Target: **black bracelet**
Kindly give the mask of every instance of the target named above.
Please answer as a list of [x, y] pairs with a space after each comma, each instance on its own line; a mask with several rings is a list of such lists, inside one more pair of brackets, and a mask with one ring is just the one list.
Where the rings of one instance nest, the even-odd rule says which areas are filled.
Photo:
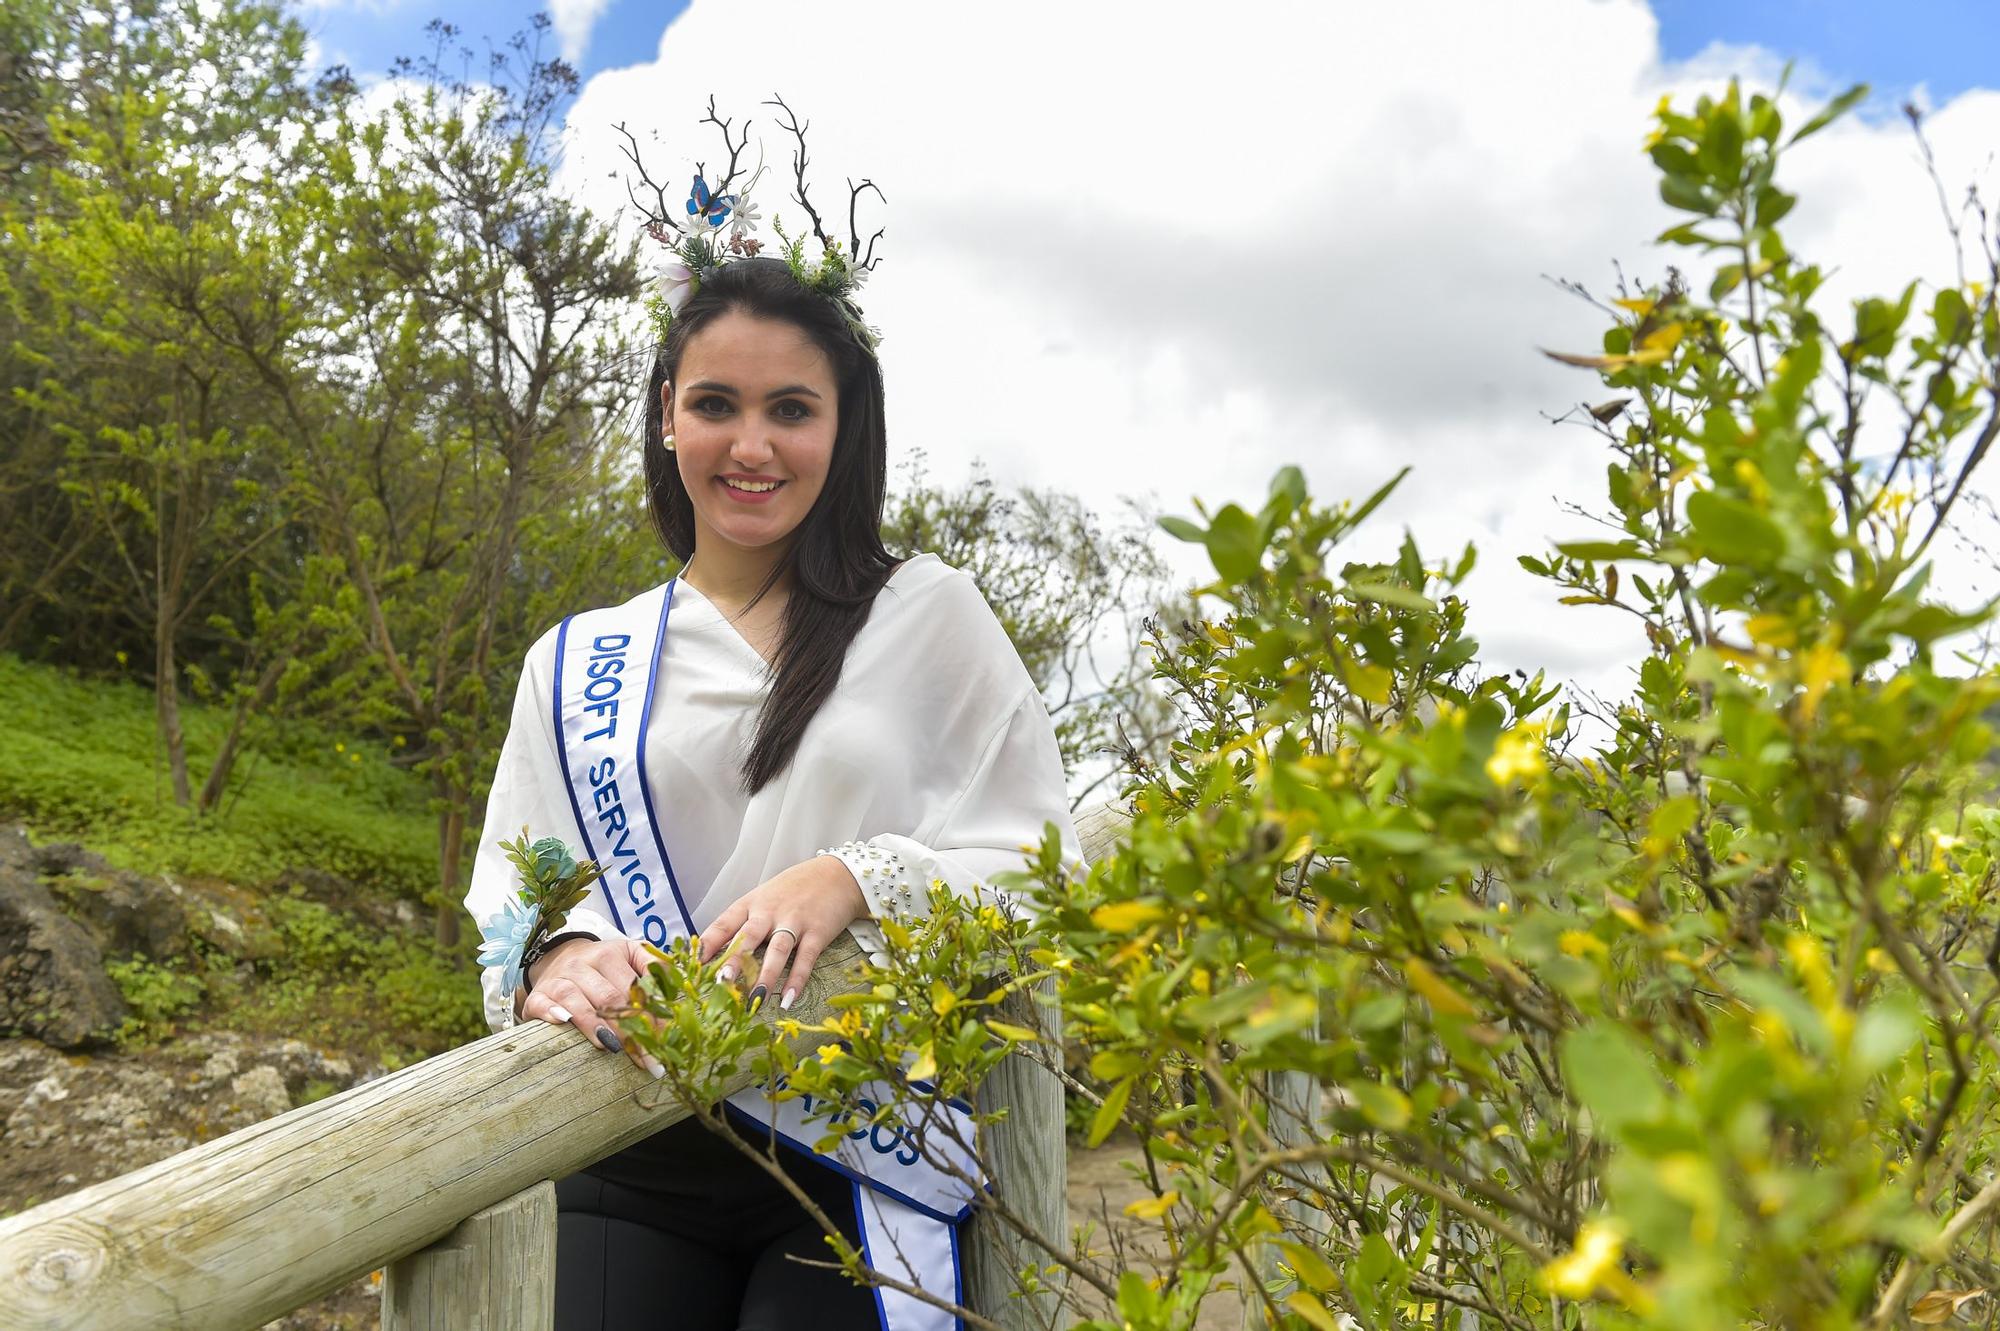
[[603, 941], [596, 935], [581, 931], [569, 931], [550, 936], [524, 954], [521, 965], [521, 990], [524, 996], [531, 991], [529, 968], [561, 943], [575, 939], [586, 939], [592, 941]]

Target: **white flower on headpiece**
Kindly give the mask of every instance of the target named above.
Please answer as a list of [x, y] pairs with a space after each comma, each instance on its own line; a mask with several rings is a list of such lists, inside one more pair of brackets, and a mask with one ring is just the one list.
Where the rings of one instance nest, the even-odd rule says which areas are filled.
[[733, 210], [729, 219], [730, 230], [734, 237], [745, 238], [752, 227], [762, 218], [752, 201], [751, 192], [764, 172], [763, 147], [760, 139], [758, 165], [748, 178], [736, 191]]
[[872, 268], [855, 265], [849, 267], [850, 290], [858, 290], [865, 282], [872, 271]]
[[695, 275], [686, 265], [677, 261], [669, 261], [660, 265], [655, 284], [655, 293], [661, 297], [671, 313], [677, 314], [691, 294], [695, 283]]

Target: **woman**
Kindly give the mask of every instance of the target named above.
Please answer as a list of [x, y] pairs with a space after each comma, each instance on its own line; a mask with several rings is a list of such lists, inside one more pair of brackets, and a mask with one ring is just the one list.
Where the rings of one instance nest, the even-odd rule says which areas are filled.
[[[723, 263], [675, 313], [655, 359], [648, 394], [645, 470], [655, 525], [685, 569], [653, 598], [664, 626], [654, 670], [615, 633], [550, 629], [529, 651], [492, 789], [466, 906], [480, 920], [497, 912], [516, 881], [496, 842], [521, 831], [583, 840], [608, 873], [565, 925], [572, 935], [533, 961], [511, 1004], [501, 997], [497, 966], [484, 976], [487, 1019], [496, 1030], [523, 1017], [570, 1024], [600, 1048], [622, 1048], [603, 1011], [619, 1006], [645, 957], [639, 943], [695, 931], [707, 960], [735, 941], [756, 996], [790, 1007], [823, 949], [845, 930], [879, 956], [884, 915], [923, 916], [934, 879], [967, 896], [996, 871], [1019, 868], [1052, 821], [1073, 867], [1082, 867], [1053, 726], [1030, 676], [976, 584], [932, 553], [895, 561], [879, 540], [887, 464], [881, 372], [870, 338], [841, 307], [773, 257]], [[897, 1306], [838, 1272], [786, 1260], [829, 1260], [821, 1228], [775, 1179], [689, 1119], [558, 1182], [557, 1331], [629, 1328], [904, 1328], [924, 1323], [921, 1307]], [[788, 1173], [858, 1243], [865, 1190], [815, 1159], [781, 1152]], [[569, 749], [620, 724], [644, 771], [607, 797], [609, 761], [582, 761]], [[651, 813], [666, 874], [606, 862], [625, 852], [626, 810]], [[763, 1132], [738, 1123], [735, 1130], [762, 1146]]]

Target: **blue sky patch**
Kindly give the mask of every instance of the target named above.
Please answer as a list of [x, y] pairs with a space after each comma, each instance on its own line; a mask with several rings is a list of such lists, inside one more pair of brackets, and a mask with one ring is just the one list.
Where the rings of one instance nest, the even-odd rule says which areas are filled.
[[2000, 0], [1652, 0], [1660, 26], [1663, 55], [1670, 60], [1688, 59], [1713, 43], [1760, 46], [1782, 58], [1809, 61], [1835, 85], [1869, 82], [1876, 97], [1900, 104], [1920, 83], [1928, 87], [1934, 104], [1941, 104], [1971, 87], [1996, 85], [1994, 52], [2000, 48]]

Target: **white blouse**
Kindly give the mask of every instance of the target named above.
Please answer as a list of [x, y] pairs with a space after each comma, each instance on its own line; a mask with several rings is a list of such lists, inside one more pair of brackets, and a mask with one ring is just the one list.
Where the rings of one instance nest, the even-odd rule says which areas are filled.
[[[810, 722], [790, 763], [755, 796], [742, 795], [739, 778], [770, 683], [765, 661], [699, 590], [677, 580], [654, 693], [644, 759], [660, 830], [696, 929], [706, 928], [734, 901], [783, 870], [828, 849], [855, 874], [871, 913], [850, 929], [862, 949], [880, 961], [886, 945], [876, 918], [927, 915], [933, 879], [968, 898], [996, 871], [1022, 868], [1050, 820], [1059, 829], [1067, 870], [1081, 877], [1084, 867], [1052, 720], [1013, 644], [970, 575], [925, 552], [894, 570], [848, 649], [840, 680]], [[552, 700], [556, 631], [552, 626], [528, 650], [490, 793], [464, 905], [477, 921], [488, 921], [517, 889], [516, 872], [496, 843], [520, 835], [561, 837], [581, 857], [582, 844], [556, 745]], [[564, 928], [611, 938], [621, 935], [598, 888], [570, 913]], [[499, 997], [499, 966], [482, 971], [485, 1016], [495, 1031], [516, 1024], [511, 1000]]]

